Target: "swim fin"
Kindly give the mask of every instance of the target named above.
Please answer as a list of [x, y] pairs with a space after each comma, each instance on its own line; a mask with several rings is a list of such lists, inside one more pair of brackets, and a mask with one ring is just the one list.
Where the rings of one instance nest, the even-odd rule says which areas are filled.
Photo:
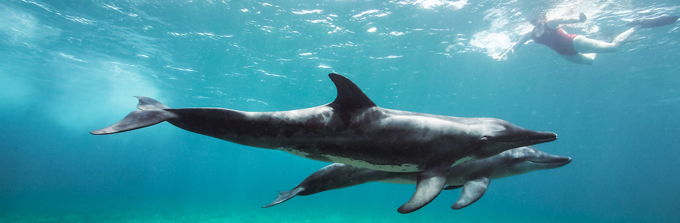
[[661, 17], [650, 19], [643, 19], [635, 20], [627, 24], [627, 26], [636, 26], [640, 25], [642, 29], [643, 28], [650, 28], [659, 27], [672, 24], [680, 18], [679, 16], [661, 16]]

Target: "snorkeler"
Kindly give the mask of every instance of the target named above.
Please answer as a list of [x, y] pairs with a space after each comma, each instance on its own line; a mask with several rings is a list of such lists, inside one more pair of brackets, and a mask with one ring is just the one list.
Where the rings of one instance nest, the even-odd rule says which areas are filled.
[[665, 16], [653, 19], [639, 20], [634, 21], [628, 24], [631, 28], [615, 37], [611, 43], [590, 39], [581, 35], [573, 34], [568, 34], [559, 27], [561, 24], [580, 23], [585, 22], [587, 18], [584, 13], [580, 13], [579, 18], [560, 18], [548, 20], [544, 17], [529, 22], [534, 26], [533, 30], [525, 34], [511, 47], [501, 55], [493, 58], [500, 61], [506, 59], [508, 53], [516, 50], [529, 40], [532, 39], [534, 42], [548, 46], [564, 58], [575, 63], [591, 65], [595, 58], [596, 53], [611, 53], [616, 52], [621, 45], [625, 43], [633, 32], [641, 28], [650, 28], [669, 25], [678, 20], [679, 16]]

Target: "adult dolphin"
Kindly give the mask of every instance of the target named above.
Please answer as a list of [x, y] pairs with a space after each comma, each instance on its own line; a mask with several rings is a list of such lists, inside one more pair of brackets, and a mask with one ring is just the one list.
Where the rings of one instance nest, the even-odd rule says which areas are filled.
[[640, 26], [640, 28], [652, 28], [664, 26], [672, 24], [677, 21], [680, 17], [680, 16], [673, 16], [666, 15], [658, 17], [649, 19], [640, 19], [634, 20], [627, 24], [627, 26], [630, 26], [634, 27], [636, 26]]
[[138, 111], [132, 112], [120, 121], [108, 127], [90, 132], [95, 135], [112, 134], [150, 126], [165, 121], [185, 130], [249, 146], [280, 150], [311, 159], [392, 172], [419, 172], [416, 191], [411, 200], [399, 208], [399, 212], [406, 213], [414, 211], [428, 203], [440, 193], [445, 182], [450, 167], [468, 161], [489, 157], [509, 149], [556, 140], [557, 134], [550, 132], [541, 132], [524, 129], [499, 119], [489, 118], [466, 118], [443, 116], [386, 109], [376, 106], [351, 80], [332, 72], [329, 76], [337, 87], [337, 98], [329, 104], [300, 110], [269, 112], [247, 112], [218, 108], [194, 108], [172, 109], [151, 98], [139, 97]]
[[[454, 189], [463, 187], [462, 196], [453, 204], [452, 209], [461, 209], [477, 201], [485, 192], [489, 185], [491, 179], [496, 179], [518, 175], [538, 170], [558, 168], [571, 162], [571, 158], [549, 154], [530, 147], [522, 147], [506, 151], [488, 158], [468, 162], [451, 167], [447, 178], [446, 185], [451, 185], [444, 189]], [[419, 173], [388, 172], [335, 163], [327, 166], [313, 173], [290, 191], [281, 191], [274, 201], [262, 208], [270, 207], [286, 201], [297, 195], [305, 196], [325, 191], [353, 186], [371, 182], [381, 182], [401, 184], [415, 184]]]

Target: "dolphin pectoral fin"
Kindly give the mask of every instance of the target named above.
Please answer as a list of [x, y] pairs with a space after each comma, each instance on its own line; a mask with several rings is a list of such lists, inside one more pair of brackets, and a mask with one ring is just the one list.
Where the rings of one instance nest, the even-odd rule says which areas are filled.
[[96, 135], [101, 135], [118, 133], [151, 126], [170, 119], [177, 118], [177, 115], [171, 112], [163, 110], [169, 108], [152, 98], [138, 96], [139, 102], [138, 107], [140, 110], [132, 112], [125, 117], [120, 121], [108, 127], [101, 129], [92, 131], [89, 133]]
[[452, 209], [460, 209], [465, 207], [475, 202], [480, 199], [487, 189], [490, 183], [490, 178], [486, 177], [482, 177], [474, 180], [466, 181], [463, 188], [462, 194], [458, 201], [452, 205]]
[[288, 200], [292, 198], [298, 194], [300, 192], [304, 190], [305, 189], [301, 187], [297, 187], [289, 191], [279, 191], [279, 195], [275, 198], [276, 199], [269, 204], [264, 206], [262, 206], [262, 208], [266, 208], [279, 204]]
[[453, 186], [454, 185], [451, 185], [444, 187], [443, 190], [450, 190], [457, 189], [463, 187], [463, 185], [459, 185]]
[[447, 176], [450, 168], [451, 163], [447, 163], [431, 167], [420, 173], [418, 176], [416, 187], [416, 191], [409, 201], [403, 205], [398, 210], [398, 212], [404, 214], [418, 210], [432, 201], [442, 190], [445, 185]]

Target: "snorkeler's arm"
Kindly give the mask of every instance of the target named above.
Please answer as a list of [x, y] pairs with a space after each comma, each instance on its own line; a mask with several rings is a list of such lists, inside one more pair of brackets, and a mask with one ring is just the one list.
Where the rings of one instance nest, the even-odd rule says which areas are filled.
[[531, 39], [532, 34], [531, 30], [530, 32], [526, 33], [512, 46], [502, 54], [499, 56], [494, 57], [494, 59], [498, 60], [498, 61], [506, 59], [507, 55], [511, 52], [513, 52], [519, 48], [523, 45], [529, 40]]
[[581, 12], [578, 18], [559, 18], [548, 20], [546, 23], [547, 26], [553, 29], [557, 29], [561, 23], [562, 24], [581, 23], [586, 21], [587, 19], [586, 15], [585, 14]]

